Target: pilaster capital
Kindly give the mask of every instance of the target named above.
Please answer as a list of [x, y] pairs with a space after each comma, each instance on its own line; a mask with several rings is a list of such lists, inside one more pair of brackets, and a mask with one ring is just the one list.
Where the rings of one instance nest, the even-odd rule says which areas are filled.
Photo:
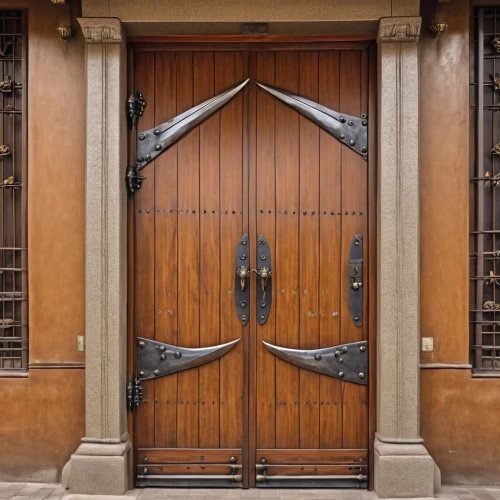
[[409, 42], [418, 43], [422, 21], [421, 17], [388, 17], [380, 19], [377, 37], [377, 43]]
[[86, 43], [109, 44], [126, 44], [126, 33], [119, 18], [78, 18]]

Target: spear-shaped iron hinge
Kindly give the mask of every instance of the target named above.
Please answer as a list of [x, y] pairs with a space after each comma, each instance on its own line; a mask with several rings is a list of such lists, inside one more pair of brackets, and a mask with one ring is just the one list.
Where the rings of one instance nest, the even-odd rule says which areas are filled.
[[[191, 130], [197, 126], [227, 103], [248, 83], [248, 79], [207, 100], [197, 105], [156, 127], [142, 132], [137, 135], [137, 163], [129, 167], [127, 171], [127, 186], [132, 193], [141, 187], [141, 181], [145, 178], [138, 175], [142, 169], [176, 142]], [[131, 104], [129, 104], [129, 117], [131, 114]]]

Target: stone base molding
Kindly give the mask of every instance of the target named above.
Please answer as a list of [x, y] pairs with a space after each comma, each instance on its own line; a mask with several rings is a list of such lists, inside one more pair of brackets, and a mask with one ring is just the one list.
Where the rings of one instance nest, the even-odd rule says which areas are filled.
[[130, 442], [127, 432], [126, 409], [126, 384], [127, 310], [126, 193], [124, 175], [127, 157], [126, 93], [126, 36], [120, 21], [113, 18], [87, 18], [79, 19], [86, 42], [87, 100], [85, 277], [85, 325], [86, 345], [85, 376], [85, 435], [80, 446], [64, 469], [64, 481], [71, 493], [122, 495], [128, 490], [128, 461]]
[[128, 490], [128, 483], [129, 451], [131, 447], [129, 438], [122, 444], [87, 443], [83, 443], [72, 456], [70, 460], [63, 469], [62, 480], [63, 487], [69, 489], [72, 493], [76, 492], [83, 494], [122, 495]]
[[430, 455], [422, 444], [390, 443], [383, 443], [376, 437], [374, 446], [375, 490], [380, 498], [418, 498], [433, 497], [436, 490], [440, 488], [440, 472]]
[[378, 38], [378, 230], [377, 365], [377, 436], [375, 440], [375, 491], [380, 498], [401, 497], [432, 497], [439, 475], [434, 462], [423, 445], [420, 435], [419, 380], [420, 361], [419, 342], [420, 338], [419, 271], [419, 63], [418, 43], [421, 21], [420, 17], [392, 17], [380, 19]]

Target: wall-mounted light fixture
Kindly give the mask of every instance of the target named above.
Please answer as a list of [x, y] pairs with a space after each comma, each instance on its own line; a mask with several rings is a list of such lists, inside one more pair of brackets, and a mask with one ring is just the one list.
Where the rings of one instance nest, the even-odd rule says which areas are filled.
[[72, 27], [72, 17], [71, 4], [70, 0], [51, 0], [52, 3], [58, 5], [70, 5], [67, 9], [68, 13], [68, 21], [56, 28], [56, 32], [58, 37], [61, 41], [66, 42], [72, 38], [74, 34], [74, 31]]
[[439, 40], [446, 32], [448, 27], [448, 23], [438, 23], [434, 21], [429, 24], [428, 29], [429, 31], [435, 39]]

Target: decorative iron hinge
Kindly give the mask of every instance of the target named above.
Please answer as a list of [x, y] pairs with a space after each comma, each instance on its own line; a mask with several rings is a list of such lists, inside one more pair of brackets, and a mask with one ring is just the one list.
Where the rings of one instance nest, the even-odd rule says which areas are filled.
[[364, 113], [359, 117], [343, 114], [319, 104], [313, 101], [291, 93], [285, 90], [258, 83], [257, 85], [309, 119], [325, 130], [334, 137], [360, 155], [366, 160], [368, 151], [368, 117]]
[[130, 129], [135, 128], [138, 118], [143, 114], [146, 103], [142, 93], [139, 91], [135, 91], [135, 93], [130, 96], [127, 101], [127, 113], [129, 124]]
[[140, 385], [140, 382], [137, 378], [132, 381], [129, 377], [129, 382], [127, 386], [127, 407], [132, 410], [136, 409], [142, 401], [143, 397], [142, 390], [146, 388]]
[[368, 381], [368, 356], [367, 354], [368, 342], [364, 341], [344, 344], [331, 347], [312, 350], [298, 349], [292, 349], [276, 346], [262, 341], [265, 346], [278, 357], [296, 366], [338, 379], [362, 385], [367, 385]]
[[224, 344], [200, 348], [186, 348], [168, 344], [144, 338], [137, 337], [138, 346], [137, 357], [138, 377], [140, 381], [158, 378], [199, 366], [217, 359], [232, 349], [240, 339], [235, 340]]
[[[229, 101], [248, 83], [249, 79], [242, 82], [172, 118], [166, 122], [154, 128], [139, 133], [137, 137], [137, 163], [127, 170], [127, 185], [131, 192], [138, 190], [141, 185], [139, 173], [142, 169], [186, 134], [222, 107]], [[129, 117], [135, 118], [134, 125], [137, 120], [137, 116], [141, 116], [145, 103], [139, 108], [140, 113], [136, 116], [137, 100], [132, 95], [129, 99]]]
[[139, 174], [139, 164], [129, 164], [127, 168], [126, 175], [126, 182], [130, 193], [133, 193], [139, 189], [142, 185], [142, 181], [147, 179]]

